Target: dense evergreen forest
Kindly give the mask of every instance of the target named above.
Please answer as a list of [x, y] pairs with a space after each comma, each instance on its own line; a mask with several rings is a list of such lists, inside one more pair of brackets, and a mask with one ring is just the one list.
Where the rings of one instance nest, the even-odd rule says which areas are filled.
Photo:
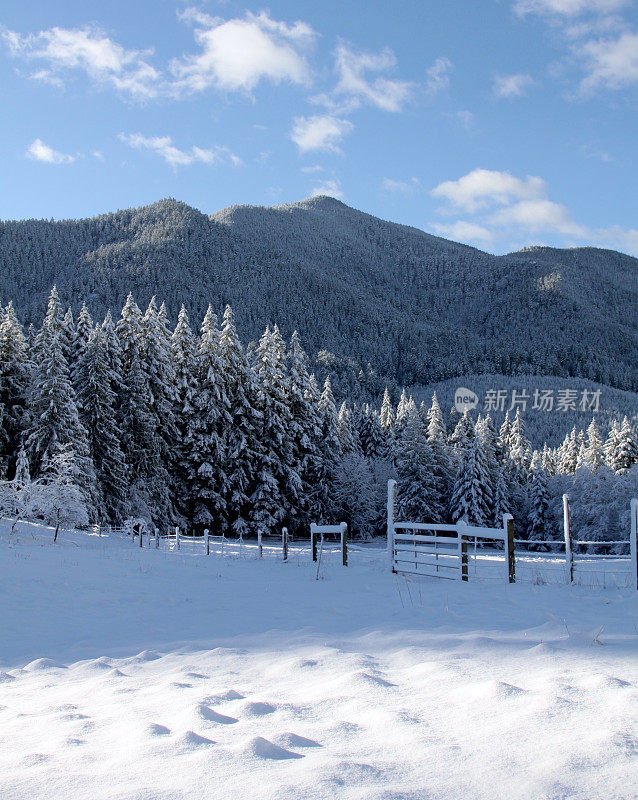
[[309, 521], [347, 521], [355, 535], [366, 537], [383, 532], [386, 483], [391, 476], [399, 481], [399, 513], [409, 520], [466, 520], [479, 525], [500, 525], [503, 513], [512, 512], [519, 536], [535, 540], [559, 535], [559, 498], [565, 490], [572, 495], [575, 526], [581, 539], [626, 539], [630, 497], [638, 495], [638, 445], [629, 418], [614, 419], [608, 431], [592, 419], [585, 432], [574, 427], [559, 447], [532, 447], [526, 435], [523, 414], [506, 415], [498, 429], [490, 415], [444, 414], [436, 395], [419, 405], [405, 390], [395, 406], [387, 389], [379, 409], [335, 399], [329, 376], [319, 387], [296, 331], [287, 342], [276, 325], [267, 327], [257, 342], [244, 349], [229, 305], [220, 321], [209, 306], [196, 333], [183, 306], [173, 329], [165, 307], [152, 298], [143, 313], [130, 293], [116, 321], [108, 310], [103, 320], [95, 323], [86, 304], [75, 318], [71, 308], [65, 310], [54, 287], [41, 325], [25, 330], [10, 302], [0, 316], [0, 515], [47, 520], [55, 524], [121, 524], [129, 518], [142, 518], [166, 532], [175, 523], [196, 534], [205, 528], [231, 536], [277, 533], [282, 525], [307, 533]]
[[168, 316], [175, 320], [183, 302], [191, 319], [202, 319], [209, 303], [218, 315], [228, 303], [235, 309], [237, 330], [245, 342], [258, 339], [266, 325], [277, 322], [285, 339], [297, 329], [320, 379], [330, 373], [334, 390], [360, 402], [378, 397], [387, 383], [394, 391], [404, 385], [423, 384], [469, 373], [532, 374], [575, 376], [632, 391], [638, 390], [638, 260], [617, 252], [588, 248], [563, 249], [537, 248], [498, 257], [358, 212], [331, 198], [321, 197], [274, 208], [239, 206], [208, 216], [173, 200], [78, 221], [28, 221], [0, 223], [0, 296], [5, 304], [12, 299], [23, 322], [39, 325], [51, 286], [56, 283], [62, 304], [78, 316], [83, 299], [96, 316], [117, 315], [130, 291], [144, 308], [153, 294], [162, 293]]

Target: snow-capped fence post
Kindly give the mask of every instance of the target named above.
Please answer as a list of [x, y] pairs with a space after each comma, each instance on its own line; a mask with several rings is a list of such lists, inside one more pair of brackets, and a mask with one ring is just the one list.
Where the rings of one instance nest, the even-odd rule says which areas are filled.
[[261, 528], [259, 528], [258, 531], [258, 557], [261, 558], [263, 557], [262, 533], [262, 532]]
[[180, 530], [178, 526], [176, 526], [175, 529], [175, 533], [176, 549], [180, 551]]
[[460, 519], [457, 524], [458, 536], [458, 545], [459, 567], [460, 565], [459, 576], [462, 581], [468, 581], [468, 566], [467, 543], [467, 537], [463, 530], [467, 527], [467, 523], [465, 519]]
[[395, 511], [397, 488], [397, 482], [393, 479], [389, 479], [387, 489], [387, 551], [389, 564], [391, 572], [395, 573], [394, 552], [394, 539], [395, 531], [394, 527], [395, 519]]
[[159, 529], [155, 526], [154, 530], [155, 544], [155, 549], [159, 549], [160, 545], [159, 533]]
[[348, 530], [347, 523], [343, 522], [344, 523], [340, 523], [341, 543], [342, 557], [342, 562], [343, 566], [347, 566], [348, 560], [347, 542], [348, 534]]
[[568, 581], [572, 585], [574, 578], [574, 569], [572, 543], [571, 520], [568, 494], [563, 494], [563, 521], [564, 529], [565, 551], [566, 565]]
[[204, 531], [206, 555], [210, 555], [210, 544], [209, 529], [205, 529]]
[[288, 531], [287, 527], [282, 527], [282, 538], [283, 560], [286, 563], [288, 559]]
[[312, 558], [313, 562], [317, 562], [317, 525], [311, 522], [310, 532], [311, 530], [311, 542]]
[[503, 530], [505, 549], [506, 561], [508, 572], [508, 579], [509, 583], [515, 583], [515, 554], [514, 527], [513, 516], [510, 514], [503, 514]]
[[632, 570], [632, 581], [634, 588], [638, 589], [638, 499], [632, 498], [630, 502], [630, 514], [631, 518], [630, 539], [630, 547]]

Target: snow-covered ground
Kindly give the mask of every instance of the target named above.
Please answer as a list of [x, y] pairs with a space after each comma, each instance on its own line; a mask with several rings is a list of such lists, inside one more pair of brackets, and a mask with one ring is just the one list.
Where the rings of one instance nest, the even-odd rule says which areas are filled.
[[462, 798], [553, 800], [631, 800], [638, 792], [638, 593], [629, 589], [496, 582], [411, 581], [388, 574], [381, 551], [352, 549], [349, 568], [341, 568], [335, 555], [326, 555], [318, 578], [306, 550], [293, 551], [288, 565], [273, 557], [254, 559], [255, 550], [206, 557], [187, 544], [180, 552], [132, 548], [130, 540], [64, 532], [54, 547], [48, 529], [25, 525], [13, 537], [0, 527], [0, 796], [4, 800], [90, 800], [257, 799], [455, 800]]

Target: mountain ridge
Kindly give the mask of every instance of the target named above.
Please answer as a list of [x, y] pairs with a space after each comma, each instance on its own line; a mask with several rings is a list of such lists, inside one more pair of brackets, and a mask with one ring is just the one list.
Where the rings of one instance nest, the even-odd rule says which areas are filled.
[[25, 321], [39, 321], [51, 286], [56, 283], [63, 301], [76, 309], [84, 299], [97, 317], [109, 309], [117, 315], [129, 290], [143, 306], [154, 293], [166, 302], [173, 320], [184, 301], [196, 328], [209, 302], [217, 313], [231, 302], [244, 339], [255, 339], [268, 323], [278, 322], [285, 336], [297, 327], [308, 350], [328, 370], [363, 371], [377, 387], [387, 379], [401, 384], [426, 383], [469, 372], [535, 373], [577, 376], [635, 391], [638, 386], [637, 258], [598, 248], [534, 248], [498, 256], [353, 209], [335, 198], [322, 196], [272, 207], [235, 205], [209, 215], [172, 198], [87, 219], [58, 221], [30, 220], [0, 223], [0, 295], [5, 303], [12, 298]]

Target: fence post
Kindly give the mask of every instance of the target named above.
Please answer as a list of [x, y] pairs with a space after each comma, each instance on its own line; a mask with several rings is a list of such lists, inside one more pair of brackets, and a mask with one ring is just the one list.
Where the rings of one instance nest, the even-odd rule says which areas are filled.
[[341, 539], [342, 561], [343, 566], [347, 566], [348, 562], [348, 553], [347, 546], [348, 530], [347, 523], [343, 522], [344, 523], [340, 523], [341, 535]]
[[312, 522], [310, 527], [311, 533], [311, 542], [312, 558], [313, 562], [317, 562], [317, 536], [316, 525]]
[[262, 534], [262, 531], [260, 527], [258, 530], [258, 557], [261, 558], [263, 557]]
[[514, 532], [514, 526], [512, 514], [504, 514], [503, 519], [504, 541], [509, 583], [515, 583], [515, 555]]
[[210, 555], [210, 544], [209, 529], [204, 529], [206, 555]]
[[287, 527], [282, 527], [282, 538], [283, 560], [286, 563], [288, 559], [288, 531]]
[[140, 527], [139, 536], [139, 547], [142, 548], [143, 546], [143, 537], [144, 527], [142, 526]]
[[176, 549], [180, 551], [180, 530], [178, 526], [176, 526], [175, 529], [176, 545]]
[[634, 584], [634, 588], [638, 589], [638, 499], [634, 498], [630, 502], [630, 514], [631, 518], [630, 539], [630, 547], [632, 570], [632, 581]]
[[[464, 534], [463, 531], [466, 525], [465, 520], [460, 520], [457, 524], [458, 547], [459, 561], [459, 576], [462, 581], [468, 581], [468, 567], [467, 544], [467, 539]], [[438, 571], [438, 563], [437, 565], [437, 573]]]
[[159, 535], [159, 530], [156, 526], [155, 529], [155, 549], [159, 549], [160, 544]]
[[393, 479], [388, 480], [387, 495], [387, 553], [390, 570], [393, 574], [395, 570], [394, 551], [395, 547], [394, 540], [395, 530], [394, 526], [395, 522], [395, 511], [397, 488], [397, 482]]
[[571, 519], [568, 494], [563, 494], [563, 521], [564, 529], [565, 551], [566, 565], [568, 578], [568, 582], [572, 585], [574, 577], [574, 568], [572, 544]]

